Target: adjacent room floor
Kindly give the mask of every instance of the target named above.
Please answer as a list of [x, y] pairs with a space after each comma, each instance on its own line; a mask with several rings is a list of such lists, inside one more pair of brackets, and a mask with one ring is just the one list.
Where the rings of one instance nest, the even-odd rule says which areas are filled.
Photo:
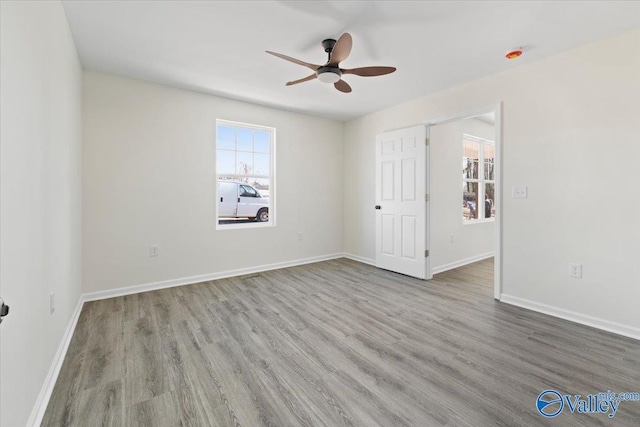
[[613, 421], [605, 415], [571, 414], [566, 410], [554, 419], [545, 419], [536, 411], [536, 398], [541, 391], [552, 388], [564, 393], [585, 395], [605, 391], [640, 391], [640, 342], [493, 301], [492, 292], [492, 259], [437, 275], [432, 281], [425, 282], [343, 259], [239, 277], [86, 303], [45, 415], [43, 425], [208, 426], [295, 426], [299, 425], [410, 426], [637, 425], [640, 418], [640, 402], [622, 402]]

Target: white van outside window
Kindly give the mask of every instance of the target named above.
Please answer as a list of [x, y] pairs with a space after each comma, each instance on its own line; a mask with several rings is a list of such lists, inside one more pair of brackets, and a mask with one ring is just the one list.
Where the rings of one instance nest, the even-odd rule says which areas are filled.
[[275, 157], [275, 128], [218, 120], [216, 126], [216, 171], [217, 229], [257, 227], [275, 225]]
[[252, 221], [265, 222], [269, 222], [269, 199], [262, 197], [256, 189], [249, 185], [238, 182], [228, 181], [218, 181], [219, 192], [218, 215], [219, 220], [224, 224], [224, 219], [243, 219]]

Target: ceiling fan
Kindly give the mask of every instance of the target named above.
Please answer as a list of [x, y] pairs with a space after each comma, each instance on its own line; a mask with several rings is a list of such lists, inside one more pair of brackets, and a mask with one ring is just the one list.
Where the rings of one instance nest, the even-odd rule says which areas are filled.
[[352, 91], [351, 87], [342, 78], [343, 75], [350, 74], [367, 77], [385, 75], [396, 71], [396, 67], [380, 66], [373, 66], [348, 69], [340, 68], [339, 64], [349, 56], [352, 46], [352, 36], [348, 33], [344, 33], [337, 41], [333, 39], [325, 39], [322, 43], [323, 48], [328, 54], [328, 61], [323, 65], [318, 65], [309, 63], [278, 53], [270, 51], [265, 52], [280, 58], [306, 67], [315, 72], [304, 78], [298, 80], [287, 82], [285, 86], [289, 86], [308, 81], [318, 78], [322, 82], [329, 83], [333, 83], [336, 89], [347, 94]]

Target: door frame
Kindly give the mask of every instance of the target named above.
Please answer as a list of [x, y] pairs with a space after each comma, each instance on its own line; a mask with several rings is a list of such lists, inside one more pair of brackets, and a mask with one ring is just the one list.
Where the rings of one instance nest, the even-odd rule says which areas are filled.
[[[431, 127], [466, 119], [488, 113], [494, 113], [495, 121], [495, 162], [496, 166], [495, 191], [495, 202], [496, 210], [494, 240], [494, 299], [500, 300], [502, 289], [502, 258], [503, 254], [502, 247], [503, 187], [502, 169], [503, 165], [502, 158], [503, 133], [502, 128], [502, 102], [431, 119], [425, 121], [428, 141], [426, 163], [427, 169], [426, 186], [427, 194], [431, 194], [431, 165], [432, 157], [430, 152], [431, 138]], [[427, 222], [426, 226], [427, 248], [431, 249], [431, 201], [426, 204], [426, 212]], [[433, 275], [430, 262], [428, 261], [427, 279], [431, 279]]]

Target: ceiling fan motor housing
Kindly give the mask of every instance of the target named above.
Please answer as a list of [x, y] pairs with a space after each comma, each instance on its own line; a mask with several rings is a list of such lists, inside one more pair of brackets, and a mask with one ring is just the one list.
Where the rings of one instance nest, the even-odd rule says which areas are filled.
[[322, 41], [322, 45], [325, 52], [330, 53], [335, 45], [336, 44], [336, 40], [334, 39], [326, 39]]
[[317, 77], [321, 82], [328, 83], [334, 83], [341, 79], [342, 73], [338, 67], [322, 66], [316, 70]]

